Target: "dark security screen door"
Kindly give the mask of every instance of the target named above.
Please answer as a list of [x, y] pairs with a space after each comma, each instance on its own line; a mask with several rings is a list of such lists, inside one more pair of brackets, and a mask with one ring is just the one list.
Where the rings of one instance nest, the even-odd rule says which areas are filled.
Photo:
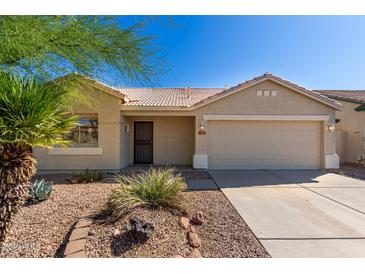
[[134, 164], [153, 164], [153, 122], [135, 122], [134, 125]]

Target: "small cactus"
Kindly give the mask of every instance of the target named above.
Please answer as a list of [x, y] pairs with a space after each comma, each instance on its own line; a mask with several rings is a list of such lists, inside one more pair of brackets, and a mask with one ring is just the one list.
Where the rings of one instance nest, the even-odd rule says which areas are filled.
[[45, 181], [44, 179], [40, 180], [37, 179], [31, 186], [29, 190], [29, 193], [31, 197], [32, 202], [38, 201], [42, 201], [47, 199], [50, 195], [52, 191], [53, 183], [52, 181]]

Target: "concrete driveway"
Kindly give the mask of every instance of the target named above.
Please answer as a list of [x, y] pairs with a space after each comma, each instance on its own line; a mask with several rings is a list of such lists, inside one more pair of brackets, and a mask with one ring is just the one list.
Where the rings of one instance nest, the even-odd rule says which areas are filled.
[[211, 175], [217, 184], [251, 229], [272, 257], [365, 257], [365, 182], [335, 174], [318, 171], [210, 171]]

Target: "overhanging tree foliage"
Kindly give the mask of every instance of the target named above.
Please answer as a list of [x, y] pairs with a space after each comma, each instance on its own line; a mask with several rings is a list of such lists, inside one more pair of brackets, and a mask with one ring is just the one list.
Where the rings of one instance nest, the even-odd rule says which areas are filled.
[[70, 72], [76, 71], [84, 75], [99, 78], [100, 73], [107, 72], [118, 78], [142, 81], [148, 81], [160, 70], [151, 47], [151, 38], [139, 36], [140, 24], [126, 29], [121, 29], [115, 17], [83, 16], [0, 16], [0, 246], [4, 239], [12, 218], [24, 202], [27, 195], [27, 186], [31, 178], [36, 173], [35, 163], [32, 153], [34, 146], [48, 147], [67, 144], [61, 136], [70, 130], [75, 123], [75, 117], [69, 116], [70, 106], [69, 96], [82, 99], [74, 89], [85, 78], [74, 75], [59, 78], [55, 81], [49, 81]]
[[52, 79], [72, 71], [77, 71], [85, 75], [94, 77], [105, 71], [112, 73], [115, 77], [140, 81], [147, 81], [159, 71], [159, 62], [151, 43], [152, 37], [144, 37], [138, 34], [144, 24], [137, 24], [131, 27], [123, 29], [119, 25], [117, 17], [109, 16], [0, 16], [0, 66], [3, 70], [25, 74], [31, 74], [46, 80]]

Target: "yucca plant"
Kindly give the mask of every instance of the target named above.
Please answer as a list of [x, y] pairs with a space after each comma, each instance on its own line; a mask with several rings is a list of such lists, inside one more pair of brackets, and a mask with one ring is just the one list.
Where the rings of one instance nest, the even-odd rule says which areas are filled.
[[32, 154], [34, 146], [45, 147], [49, 147], [55, 145], [66, 146], [68, 142], [63, 139], [62, 135], [67, 133], [74, 125], [76, 121], [74, 116], [70, 116], [66, 117], [67, 111], [64, 101], [65, 97], [69, 91], [59, 86], [46, 85], [33, 78], [26, 78], [21, 76], [17, 76], [4, 72], [0, 72], [0, 243], [4, 241], [6, 232], [9, 228], [12, 217], [24, 203], [28, 195], [28, 188], [31, 177], [36, 173], [36, 162]]
[[182, 193], [186, 188], [185, 182], [180, 174], [175, 175], [174, 169], [165, 168], [161, 169], [155, 169], [151, 168], [149, 171], [129, 176], [123, 176], [119, 175], [114, 177], [114, 180], [120, 184], [117, 189], [112, 192], [107, 204], [107, 211], [110, 217], [109, 220], [113, 221], [139, 207], [161, 207], [182, 210], [184, 209], [184, 201]]

